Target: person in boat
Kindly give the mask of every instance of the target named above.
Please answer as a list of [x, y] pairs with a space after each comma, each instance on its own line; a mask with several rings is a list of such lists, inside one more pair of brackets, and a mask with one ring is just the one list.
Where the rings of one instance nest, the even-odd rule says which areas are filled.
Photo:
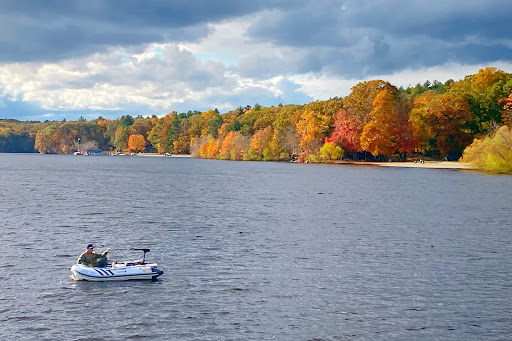
[[98, 254], [94, 252], [94, 248], [93, 244], [88, 244], [85, 252], [81, 254], [78, 260], [78, 264], [81, 264], [93, 267], [103, 267], [107, 266], [108, 259], [106, 255], [111, 250], [108, 247], [102, 254]]

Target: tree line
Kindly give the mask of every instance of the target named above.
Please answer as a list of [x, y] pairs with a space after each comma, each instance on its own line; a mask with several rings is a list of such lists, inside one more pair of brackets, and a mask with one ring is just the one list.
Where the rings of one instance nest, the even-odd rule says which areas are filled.
[[[506, 173], [512, 171], [512, 155], [508, 158], [510, 135], [512, 103], [512, 75], [489, 66], [458, 81], [450, 80], [444, 83], [433, 81], [406, 88], [398, 88], [384, 80], [374, 80], [357, 83], [346, 97], [313, 102], [303, 105], [283, 105], [264, 107], [258, 104], [243, 106], [222, 114], [216, 109], [203, 112], [191, 111], [184, 113], [172, 112], [163, 117], [134, 117], [127, 115], [111, 120], [100, 117], [94, 120], [30, 122], [0, 119], [0, 152], [12, 152], [69, 153], [77, 151], [79, 138], [81, 148], [94, 147], [107, 151], [174, 153], [191, 154], [196, 157], [229, 160], [288, 160], [292, 158], [300, 162], [314, 162], [340, 159], [369, 160], [405, 159], [409, 153], [442, 159], [456, 160], [463, 156], [464, 161], [471, 162], [479, 167]], [[490, 154], [495, 153], [494, 161], [485, 161]], [[476, 161], [476, 155], [486, 155]]]

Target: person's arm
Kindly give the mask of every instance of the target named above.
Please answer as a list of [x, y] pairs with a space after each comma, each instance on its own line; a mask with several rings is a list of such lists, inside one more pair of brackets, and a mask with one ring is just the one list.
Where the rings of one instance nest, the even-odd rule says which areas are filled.
[[112, 249], [108, 248], [100, 255], [100, 258], [106, 256], [107, 254], [107, 253]]
[[87, 265], [86, 259], [84, 254], [81, 254], [79, 258], [77, 263], [80, 264]]

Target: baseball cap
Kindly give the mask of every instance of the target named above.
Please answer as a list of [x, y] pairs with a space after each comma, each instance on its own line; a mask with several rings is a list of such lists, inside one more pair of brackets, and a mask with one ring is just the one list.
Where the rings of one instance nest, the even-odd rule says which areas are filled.
[[89, 244], [88, 243], [87, 248], [94, 248], [93, 244]]

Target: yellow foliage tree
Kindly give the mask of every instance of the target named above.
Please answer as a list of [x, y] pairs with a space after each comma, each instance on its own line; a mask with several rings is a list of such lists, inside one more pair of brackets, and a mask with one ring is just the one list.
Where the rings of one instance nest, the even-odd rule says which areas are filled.
[[329, 116], [310, 110], [305, 110], [301, 116], [301, 118], [296, 125], [296, 129], [300, 136], [300, 140], [299, 144], [302, 149], [307, 155], [312, 154], [318, 154], [319, 148], [323, 145], [323, 141], [329, 128], [330, 118]]
[[492, 173], [497, 173], [512, 174], [512, 128], [507, 126], [503, 126], [491, 137], [485, 137], [482, 139], [475, 139], [472, 144], [465, 149], [463, 153], [462, 161], [470, 163], [477, 168]]
[[502, 118], [501, 108], [498, 102], [502, 98], [507, 96], [510, 92], [510, 86], [512, 79], [512, 74], [507, 73], [493, 67], [487, 67], [479, 70], [477, 74], [467, 76], [463, 79], [451, 85], [448, 91], [448, 93], [464, 99], [469, 103], [473, 120], [471, 126], [473, 134], [483, 134], [492, 131], [495, 123], [500, 123]]
[[200, 142], [199, 151], [199, 156], [202, 158], [215, 159], [218, 155], [220, 146], [219, 145], [219, 140], [209, 137], [206, 141], [202, 141]]
[[330, 142], [326, 142], [320, 149], [319, 153], [320, 157], [324, 160], [337, 160], [341, 158], [343, 154], [343, 150], [340, 146], [336, 146], [334, 143]]
[[[154, 126], [147, 133], [147, 138], [157, 150], [161, 154], [167, 153], [167, 152], [171, 153], [176, 151], [173, 144], [175, 141], [175, 132], [173, 135], [173, 125], [175, 124], [176, 116], [176, 112], [174, 111], [159, 119], [151, 119], [150, 123]], [[132, 133], [138, 133], [136, 130]]]

